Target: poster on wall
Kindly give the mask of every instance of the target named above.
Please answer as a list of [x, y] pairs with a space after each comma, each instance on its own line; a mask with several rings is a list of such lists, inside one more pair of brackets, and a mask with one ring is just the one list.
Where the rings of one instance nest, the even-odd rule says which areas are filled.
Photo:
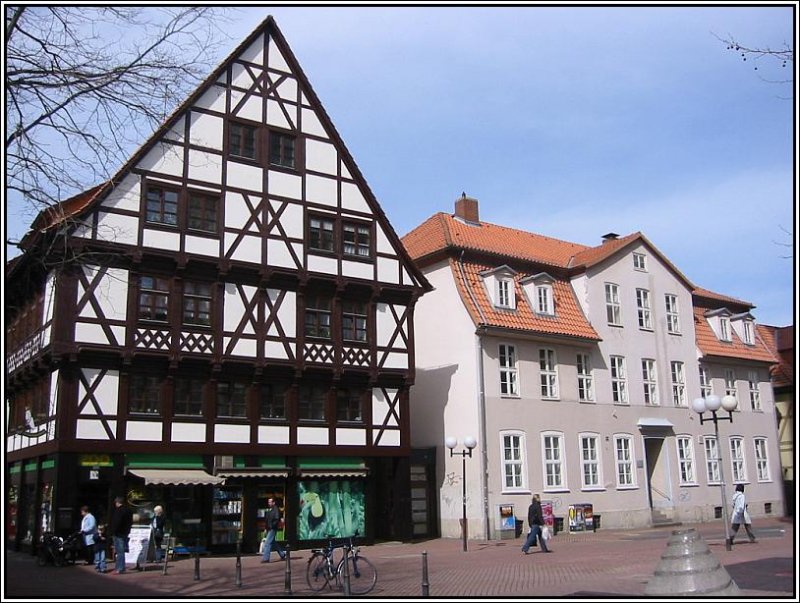
[[340, 538], [365, 534], [365, 506], [364, 483], [360, 481], [337, 480], [333, 481], [302, 481], [298, 483], [299, 503], [299, 513], [297, 519], [297, 534], [299, 540], [325, 539], [329, 537]]

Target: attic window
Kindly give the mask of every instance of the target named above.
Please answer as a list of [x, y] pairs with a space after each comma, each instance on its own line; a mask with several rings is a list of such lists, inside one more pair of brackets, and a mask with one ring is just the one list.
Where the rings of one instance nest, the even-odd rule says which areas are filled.
[[295, 138], [292, 136], [272, 131], [269, 133], [270, 149], [270, 164], [290, 168], [295, 168]]
[[514, 309], [513, 300], [513, 283], [512, 279], [499, 277], [496, 280], [496, 292], [495, 305], [502, 308], [507, 308]]
[[743, 323], [743, 340], [745, 344], [752, 345], [754, 344], [753, 327], [753, 323], [749, 320], [745, 320]]
[[634, 252], [633, 255], [633, 261], [634, 269], [640, 271], [647, 271], [646, 260], [646, 255], [642, 253], [638, 253]]
[[553, 293], [552, 285], [548, 283], [546, 284], [541, 284], [536, 286], [536, 297], [537, 301], [536, 308], [536, 312], [540, 314], [552, 315], [554, 314]]
[[730, 330], [730, 323], [728, 317], [721, 316], [719, 319], [719, 339], [723, 341], [731, 341]]
[[231, 123], [229, 129], [229, 151], [231, 155], [253, 159], [256, 159], [256, 127], [237, 123]]

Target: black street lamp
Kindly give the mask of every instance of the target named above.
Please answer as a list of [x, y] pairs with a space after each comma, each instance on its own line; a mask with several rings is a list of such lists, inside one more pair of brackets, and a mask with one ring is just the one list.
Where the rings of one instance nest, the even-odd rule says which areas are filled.
[[[738, 403], [736, 398], [731, 395], [727, 395], [721, 398], [713, 394], [703, 398], [696, 398], [692, 403], [692, 409], [699, 414], [701, 425], [707, 421], [713, 421], [715, 430], [716, 443], [719, 469], [720, 475], [720, 487], [725, 539], [725, 546], [728, 551], [732, 550], [731, 544], [728, 535], [728, 523], [727, 502], [725, 494], [725, 486], [722, 456], [722, 446], [719, 435], [718, 421], [725, 420], [732, 422], [732, 412], [735, 410]], [[721, 408], [729, 413], [727, 417], [724, 416], [720, 417], [716, 414]], [[711, 412], [711, 416], [703, 418], [703, 414], [707, 411]]]
[[463, 551], [467, 552], [467, 535], [466, 486], [466, 458], [469, 457], [471, 458], [473, 449], [477, 446], [477, 442], [473, 436], [467, 436], [463, 439], [466, 450], [462, 450], [458, 452], [454, 452], [454, 448], [458, 445], [458, 440], [453, 437], [447, 437], [445, 441], [446, 446], [450, 449], [450, 457], [457, 455], [462, 456], [462, 529]]

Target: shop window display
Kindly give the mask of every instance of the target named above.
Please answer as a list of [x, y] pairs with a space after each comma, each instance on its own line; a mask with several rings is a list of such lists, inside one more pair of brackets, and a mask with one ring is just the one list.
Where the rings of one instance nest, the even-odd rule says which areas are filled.
[[297, 519], [297, 532], [299, 540], [325, 539], [331, 536], [339, 538], [352, 536], [357, 533], [363, 536], [365, 532], [365, 504], [364, 485], [363, 481], [345, 480], [315, 481], [303, 481], [298, 483], [299, 503], [299, 513]]

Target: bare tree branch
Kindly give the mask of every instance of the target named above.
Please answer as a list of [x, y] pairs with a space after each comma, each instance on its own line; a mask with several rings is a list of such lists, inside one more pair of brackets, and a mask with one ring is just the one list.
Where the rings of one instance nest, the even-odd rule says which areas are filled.
[[771, 65], [785, 69], [789, 65], [788, 75], [786, 79], [771, 79], [759, 76], [764, 82], [775, 84], [789, 84], [793, 83], [793, 72], [794, 50], [788, 43], [784, 42], [782, 47], [778, 48], [765, 47], [761, 48], [755, 47], [750, 47], [740, 43], [730, 34], [726, 37], [721, 37], [716, 34], [712, 34], [721, 42], [725, 44], [727, 49], [740, 55], [743, 62], [750, 60], [754, 70], [758, 72], [759, 66], [758, 61], [765, 60], [771, 61]]

